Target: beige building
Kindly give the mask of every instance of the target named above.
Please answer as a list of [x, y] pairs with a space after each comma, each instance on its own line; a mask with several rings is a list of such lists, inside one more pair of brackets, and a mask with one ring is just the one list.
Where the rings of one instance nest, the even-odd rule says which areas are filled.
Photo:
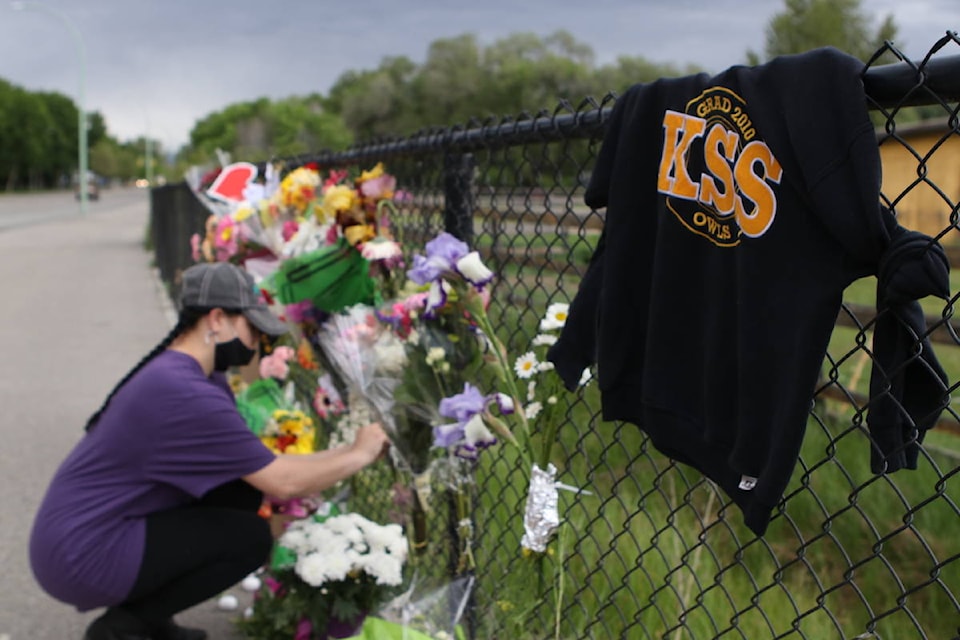
[[[957, 216], [957, 207], [960, 202], [960, 132], [949, 128], [947, 118], [897, 126], [893, 137], [881, 131], [878, 135], [883, 172], [882, 193], [892, 202], [900, 222], [907, 227], [935, 237], [950, 227], [951, 211]], [[954, 227], [941, 237], [942, 244], [960, 246], [960, 232]]]

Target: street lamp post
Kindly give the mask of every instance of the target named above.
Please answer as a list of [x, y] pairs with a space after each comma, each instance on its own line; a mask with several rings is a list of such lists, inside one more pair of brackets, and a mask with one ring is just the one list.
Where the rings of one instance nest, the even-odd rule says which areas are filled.
[[79, 71], [78, 117], [78, 181], [80, 208], [80, 214], [87, 213], [89, 199], [87, 179], [88, 178], [87, 117], [85, 104], [86, 62], [86, 52], [82, 35], [75, 25], [66, 15], [55, 9], [39, 2], [15, 1], [10, 4], [15, 11], [33, 10], [44, 12], [55, 17], [65, 25], [72, 35], [77, 46]]

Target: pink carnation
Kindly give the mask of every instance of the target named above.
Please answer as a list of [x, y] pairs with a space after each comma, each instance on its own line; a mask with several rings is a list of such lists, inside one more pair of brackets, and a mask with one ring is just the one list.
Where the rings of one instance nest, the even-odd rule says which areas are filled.
[[293, 640], [310, 640], [314, 637], [312, 624], [309, 618], [305, 617], [298, 622], [296, 633]]
[[259, 372], [261, 378], [275, 378], [281, 380], [285, 379], [289, 372], [289, 367], [287, 363], [295, 354], [294, 350], [290, 347], [286, 346], [280, 346], [275, 349], [273, 353], [263, 358], [260, 363]]
[[284, 222], [282, 229], [282, 237], [285, 242], [289, 241], [297, 232], [299, 226], [297, 222], [292, 220], [288, 220]]
[[196, 262], [200, 261], [201, 253], [200, 255], [201, 238], [199, 234], [196, 233], [191, 236], [190, 241], [192, 253], [192, 259]]
[[327, 232], [326, 239], [326, 243], [330, 245], [336, 243], [340, 235], [339, 226], [334, 224], [330, 226]]
[[423, 292], [410, 295], [402, 302], [406, 311], [419, 311], [425, 308], [429, 294], [428, 292]]
[[285, 362], [291, 360], [296, 355], [296, 351], [292, 347], [288, 346], [277, 346], [274, 350], [272, 355], [282, 358]]
[[312, 303], [309, 299], [301, 302], [289, 304], [285, 306], [285, 311], [286, 319], [291, 322], [296, 324], [300, 324], [305, 322], [312, 307]]
[[364, 197], [374, 199], [386, 197], [392, 193], [396, 187], [396, 178], [388, 174], [383, 174], [381, 176], [367, 180], [360, 184], [359, 190]]
[[238, 252], [239, 246], [238, 242], [239, 234], [235, 221], [229, 216], [223, 216], [218, 222], [215, 230], [214, 241], [218, 261], [226, 261]]

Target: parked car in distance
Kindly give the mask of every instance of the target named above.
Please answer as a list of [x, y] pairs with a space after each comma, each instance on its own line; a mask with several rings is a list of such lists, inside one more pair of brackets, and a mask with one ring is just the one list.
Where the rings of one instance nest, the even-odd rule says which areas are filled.
[[[99, 181], [97, 177], [93, 172], [89, 172], [86, 185], [87, 196], [88, 200], [98, 200], [100, 191]], [[81, 198], [81, 186], [79, 182], [75, 180], [74, 185], [74, 191], [75, 199], [80, 200]]]

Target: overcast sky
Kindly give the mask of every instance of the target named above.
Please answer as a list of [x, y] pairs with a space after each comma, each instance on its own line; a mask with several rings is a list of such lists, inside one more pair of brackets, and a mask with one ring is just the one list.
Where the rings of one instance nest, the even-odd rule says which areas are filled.
[[[124, 141], [147, 133], [171, 151], [184, 144], [195, 121], [228, 105], [261, 97], [277, 98], [326, 91], [344, 70], [374, 69], [385, 56], [406, 55], [418, 63], [424, 60], [430, 42], [472, 32], [484, 46], [514, 32], [534, 32], [542, 37], [563, 28], [594, 50], [597, 64], [612, 62], [620, 55], [641, 56], [653, 62], [694, 63], [714, 73], [744, 61], [746, 50], [762, 51], [765, 25], [785, 4], [780, 0], [374, 0], [354, 2], [315, 0], [55, 0], [25, 3], [29, 10], [15, 11], [8, 0], [0, 0], [0, 77], [30, 90], [57, 90], [77, 100], [79, 92], [78, 46], [67, 23], [79, 31], [87, 56], [85, 89], [87, 109], [103, 113], [110, 133]], [[919, 58], [948, 30], [960, 31], [960, 0], [861, 0], [861, 6], [875, 17], [875, 27], [886, 14], [892, 14], [901, 31], [896, 44], [913, 58]], [[960, 55], [960, 47], [952, 45], [948, 53]]]

